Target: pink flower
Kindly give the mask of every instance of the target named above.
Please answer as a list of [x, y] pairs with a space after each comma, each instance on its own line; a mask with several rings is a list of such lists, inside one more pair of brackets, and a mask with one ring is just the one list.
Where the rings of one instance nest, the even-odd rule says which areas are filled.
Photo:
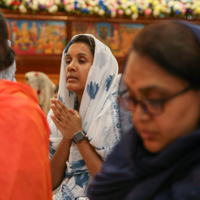
[[145, 10], [144, 13], [146, 16], [150, 15], [152, 12], [153, 11], [149, 8]]
[[114, 1], [110, 3], [114, 6], [118, 4], [116, 3], [118, 2]]
[[65, 5], [69, 3], [69, 0], [64, 0], [63, 3]]
[[50, 0], [48, 6], [48, 7], [52, 7], [50, 6], [54, 5], [54, 1], [52, 0]]
[[182, 14], [185, 14], [186, 12], [186, 8], [185, 4], [182, 4], [182, 11], [181, 9]]
[[118, 12], [119, 15], [123, 15], [124, 13], [125, 12], [121, 9], [119, 9]]
[[142, 4], [140, 5], [144, 5], [144, 1], [139, 2]]
[[112, 11], [116, 12], [118, 10], [114, 7], [113, 6]]
[[72, 4], [68, 7], [70, 7], [70, 10], [74, 10], [74, 5]]
[[182, 12], [181, 10], [182, 14], [184, 14], [186, 13], [186, 8], [182, 8]]

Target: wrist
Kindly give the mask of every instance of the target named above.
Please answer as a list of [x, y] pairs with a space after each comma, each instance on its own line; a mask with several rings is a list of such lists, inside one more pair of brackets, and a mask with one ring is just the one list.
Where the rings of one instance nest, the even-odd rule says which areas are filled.
[[85, 138], [86, 140], [86, 135], [85, 131], [81, 130], [75, 133], [73, 139], [72, 137], [72, 141], [75, 143], [78, 143], [84, 140]]

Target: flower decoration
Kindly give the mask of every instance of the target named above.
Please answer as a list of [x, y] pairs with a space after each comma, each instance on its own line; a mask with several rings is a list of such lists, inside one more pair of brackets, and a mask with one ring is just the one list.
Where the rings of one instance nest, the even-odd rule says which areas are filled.
[[54, 14], [58, 11], [61, 11], [70, 14], [95, 15], [103, 17], [113, 17], [111, 18], [120, 17], [127, 17], [131, 18], [135, 21], [139, 16], [150, 17], [156, 17], [154, 18], [163, 17], [175, 17], [186, 18], [191, 19], [200, 17], [200, 0], [0, 0], [0, 7], [9, 9], [18, 10], [23, 14], [31, 10], [34, 13], [38, 11], [46, 11], [50, 13]]

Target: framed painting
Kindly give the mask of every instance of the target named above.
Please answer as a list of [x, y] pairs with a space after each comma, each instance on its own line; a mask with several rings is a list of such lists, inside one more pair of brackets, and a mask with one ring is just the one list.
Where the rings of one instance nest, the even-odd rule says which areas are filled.
[[74, 21], [76, 22], [72, 22], [72, 36], [79, 34], [81, 34], [85, 33], [95, 35], [93, 36], [97, 37], [96, 26], [97, 23], [91, 22], [80, 22]]
[[94, 22], [73, 22], [72, 25], [72, 36], [76, 35], [77, 34], [88, 33], [93, 35], [98, 39], [109, 47], [114, 55], [114, 56], [119, 57], [123, 57], [127, 54], [131, 44], [130, 40], [132, 42], [136, 35], [144, 26], [143, 24], [118, 23]]
[[17, 55], [57, 55], [62, 54], [62, 52], [66, 44], [67, 36], [66, 30], [67, 32], [67, 30], [65, 21], [56, 21], [38, 20], [34, 20], [8, 19], [7, 21], [10, 38], [12, 46], [12, 47]]
[[119, 36], [121, 40], [121, 52], [120, 52], [124, 57], [127, 54], [134, 39], [139, 32], [144, 26], [143, 24], [130, 24], [122, 23], [120, 24], [119, 25]]

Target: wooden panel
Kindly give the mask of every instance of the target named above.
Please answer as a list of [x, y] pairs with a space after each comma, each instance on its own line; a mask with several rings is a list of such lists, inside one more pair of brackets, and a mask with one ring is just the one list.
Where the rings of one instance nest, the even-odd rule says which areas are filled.
[[40, 56], [22, 55], [16, 55], [16, 59], [17, 73], [25, 73], [31, 71], [40, 71], [46, 73], [58, 73], [60, 72], [61, 58], [63, 56], [59, 55], [55, 55], [51, 56], [50, 55], [46, 56]]
[[[57, 74], [46, 74], [52, 81], [55, 85], [58, 85], [59, 83], [59, 76], [61, 75]], [[15, 77], [17, 81], [18, 82], [25, 83], [26, 82], [25, 79], [25, 73], [16, 73]]]

